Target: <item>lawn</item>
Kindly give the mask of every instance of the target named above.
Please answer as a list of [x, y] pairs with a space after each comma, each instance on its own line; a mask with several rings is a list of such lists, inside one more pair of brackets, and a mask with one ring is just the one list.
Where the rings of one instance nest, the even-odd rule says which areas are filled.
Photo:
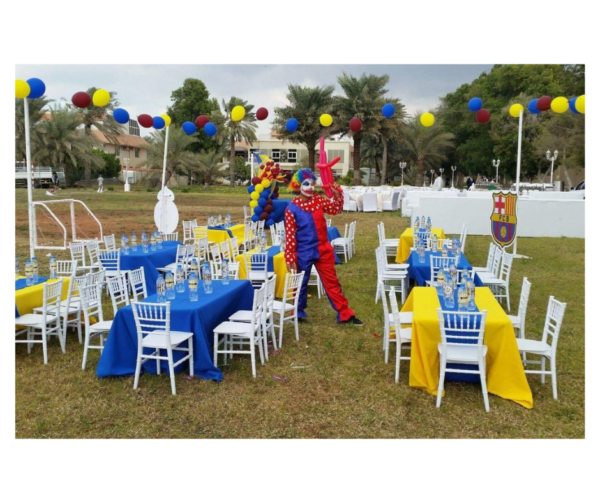
[[[249, 358], [237, 356], [224, 370], [224, 381], [219, 384], [196, 378], [189, 380], [181, 373], [177, 378], [177, 396], [171, 396], [168, 376], [142, 375], [138, 391], [132, 389], [133, 377], [98, 379], [94, 373], [100, 352], [91, 349], [86, 372], [81, 370], [82, 349], [75, 334], [69, 334], [65, 355], [54, 338], [49, 345], [49, 365], [44, 365], [39, 344], [29, 356], [24, 345], [15, 346], [16, 438], [584, 438], [585, 413], [584, 240], [560, 238], [520, 238], [518, 252], [532, 258], [515, 261], [511, 279], [511, 303], [516, 314], [523, 275], [532, 282], [527, 321], [528, 338], [541, 335], [549, 294], [568, 304], [558, 346], [558, 401], [553, 400], [549, 380], [542, 386], [539, 376], [528, 376], [535, 407], [530, 410], [490, 394], [490, 413], [485, 412], [479, 384], [448, 383], [441, 409], [435, 408], [435, 397], [408, 386], [409, 365], [403, 361], [399, 384], [394, 383], [394, 363], [384, 364], [381, 339], [383, 320], [381, 303], [374, 304], [376, 277], [374, 249], [377, 245], [376, 223], [384, 221], [387, 237], [398, 237], [409, 222], [398, 213], [378, 214], [346, 213], [333, 217], [333, 223], [343, 234], [344, 224], [357, 219], [356, 243], [357, 253], [350, 262], [336, 268], [351, 307], [366, 324], [362, 327], [342, 326], [335, 323], [335, 314], [326, 298], [317, 299], [314, 289], [308, 305], [310, 321], [300, 326], [300, 341], [296, 343], [291, 326], [285, 330], [283, 350], [258, 369], [259, 378], [252, 378]], [[62, 190], [59, 197], [83, 200], [102, 222], [105, 234], [139, 233], [152, 230], [156, 192], [123, 192], [118, 189], [99, 194], [91, 190]], [[203, 224], [209, 215], [230, 212], [239, 222], [247, 196], [238, 188], [185, 193], [175, 191], [180, 220], [196, 218]], [[16, 190], [16, 252], [22, 264], [28, 253], [26, 190]], [[468, 236], [465, 253], [473, 265], [485, 265], [490, 237]], [[37, 219], [47, 239], [56, 239], [47, 219]], [[38, 252], [41, 273], [47, 273], [48, 258]], [[112, 309], [105, 303], [105, 315], [112, 319]], [[58, 252], [56, 258], [68, 258], [68, 252]], [[36, 189], [35, 200], [46, 198]], [[82, 219], [81, 233], [89, 223]]]

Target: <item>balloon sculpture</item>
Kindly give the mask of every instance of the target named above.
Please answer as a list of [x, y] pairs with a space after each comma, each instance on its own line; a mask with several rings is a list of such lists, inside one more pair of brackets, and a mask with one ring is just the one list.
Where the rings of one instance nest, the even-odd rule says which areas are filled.
[[273, 201], [279, 197], [279, 183], [286, 181], [279, 164], [264, 155], [259, 155], [262, 162], [259, 168], [259, 175], [251, 179], [251, 185], [247, 188], [250, 195], [250, 201], [249, 205], [253, 210], [252, 220], [255, 222], [261, 220], [266, 220], [265, 224], [269, 227], [274, 224], [274, 220], [270, 217], [273, 210]]
[[333, 191], [331, 188], [331, 184], [335, 181], [332, 172], [332, 167], [340, 161], [340, 157], [334, 158], [331, 162], [327, 163], [327, 155], [324, 148], [324, 138], [322, 135], [320, 138], [320, 142], [319, 161], [316, 165], [320, 172], [321, 179], [323, 188], [328, 198], [333, 198]]

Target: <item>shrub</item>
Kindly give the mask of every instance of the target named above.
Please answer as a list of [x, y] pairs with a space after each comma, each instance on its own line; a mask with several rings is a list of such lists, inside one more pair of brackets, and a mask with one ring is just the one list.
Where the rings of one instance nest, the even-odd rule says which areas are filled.
[[107, 189], [109, 191], [114, 191], [114, 186], [108, 186]]

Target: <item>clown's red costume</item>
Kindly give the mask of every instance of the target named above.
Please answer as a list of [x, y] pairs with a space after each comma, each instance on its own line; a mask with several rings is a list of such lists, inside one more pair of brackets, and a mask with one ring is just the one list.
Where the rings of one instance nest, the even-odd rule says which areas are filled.
[[[331, 305], [338, 312], [338, 321], [344, 323], [363, 324], [355, 318], [353, 310], [349, 308], [348, 301], [343, 294], [335, 269], [335, 257], [333, 249], [327, 238], [327, 227], [324, 214], [335, 215], [342, 213], [343, 203], [343, 197], [335, 197], [330, 200], [320, 195], [314, 195], [308, 196], [302, 191], [303, 196], [297, 197], [288, 205], [285, 214], [285, 226], [286, 236], [285, 259], [290, 270], [296, 269], [305, 273], [299, 297], [298, 312], [298, 318], [306, 318], [307, 292], [307, 287], [312, 266], [316, 267]], [[304, 169], [298, 172], [298, 179], [304, 176], [314, 184], [314, 176], [310, 170]]]

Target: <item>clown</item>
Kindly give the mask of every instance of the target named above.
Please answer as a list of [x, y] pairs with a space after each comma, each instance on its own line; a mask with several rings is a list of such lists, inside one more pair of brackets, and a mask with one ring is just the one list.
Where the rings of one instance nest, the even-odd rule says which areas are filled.
[[310, 169], [301, 169], [294, 174], [289, 187], [292, 192], [299, 195], [288, 205], [285, 214], [285, 227], [286, 237], [285, 258], [288, 271], [295, 273], [301, 271], [305, 272], [299, 296], [298, 311], [298, 319], [306, 318], [307, 288], [312, 266], [316, 267], [332, 307], [337, 311], [338, 322], [356, 325], [364, 325], [355, 316], [343, 294], [334, 266], [335, 258], [333, 249], [327, 238], [327, 227], [324, 214], [336, 215], [342, 212], [343, 204], [343, 196], [340, 188], [336, 184], [331, 185], [334, 197], [330, 200], [320, 195], [314, 195], [316, 177]]

